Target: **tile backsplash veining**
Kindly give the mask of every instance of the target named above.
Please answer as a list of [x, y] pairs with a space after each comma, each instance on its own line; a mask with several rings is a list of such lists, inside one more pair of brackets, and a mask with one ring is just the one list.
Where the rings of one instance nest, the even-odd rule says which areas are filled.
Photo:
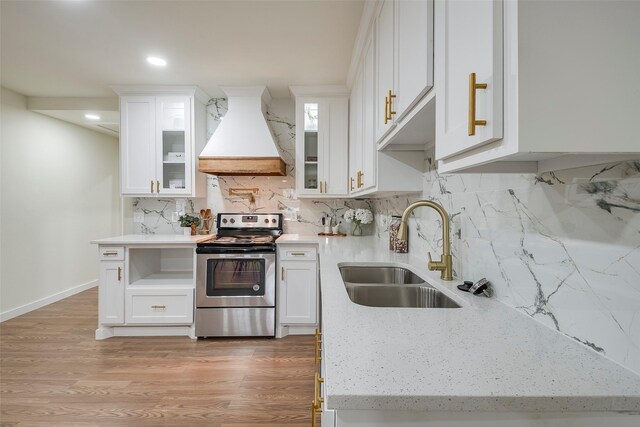
[[[233, 176], [207, 176], [207, 199], [188, 199], [187, 212], [197, 212], [203, 208], [210, 208], [214, 214], [220, 212], [283, 212], [285, 216], [285, 233], [315, 234], [322, 231], [321, 218], [326, 215], [339, 220], [346, 209], [358, 207], [372, 207], [369, 202], [346, 199], [324, 199], [320, 200], [298, 199], [295, 194], [295, 117], [293, 100], [275, 99], [269, 106], [266, 117], [283, 159], [287, 165], [287, 175], [282, 177], [262, 176], [241, 177]], [[130, 204], [125, 207], [125, 231], [139, 233], [182, 233], [179, 224], [171, 222], [172, 212], [176, 211], [175, 199], [135, 198], [130, 200]], [[215, 98], [210, 100], [207, 106], [207, 141], [227, 112], [227, 100], [223, 98]], [[247, 196], [229, 196], [229, 188], [255, 188], [259, 189], [254, 205], [250, 205]], [[132, 223], [133, 212], [145, 212], [145, 223]], [[340, 231], [349, 232], [349, 226], [343, 222]]]
[[[390, 216], [400, 214], [409, 203], [421, 199], [437, 200], [449, 212], [452, 224], [452, 247], [455, 277], [474, 281], [486, 276], [493, 284], [498, 299], [540, 322], [593, 349], [640, 374], [640, 162], [633, 161], [540, 174], [463, 174], [441, 175], [432, 167], [424, 176], [424, 191], [419, 197], [395, 197], [375, 201], [376, 232], [380, 238], [386, 239]], [[410, 222], [409, 252], [426, 257], [428, 251], [437, 256], [442, 252], [441, 225], [437, 213], [427, 208], [418, 208]]]

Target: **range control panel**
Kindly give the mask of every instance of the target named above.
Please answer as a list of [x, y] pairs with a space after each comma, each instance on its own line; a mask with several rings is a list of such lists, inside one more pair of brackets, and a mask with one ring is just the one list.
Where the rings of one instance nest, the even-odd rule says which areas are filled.
[[277, 213], [275, 214], [259, 213], [249, 214], [235, 213], [231, 214], [227, 213], [219, 213], [217, 220], [217, 229], [232, 228], [238, 229], [239, 228], [255, 228], [282, 229], [282, 214]]

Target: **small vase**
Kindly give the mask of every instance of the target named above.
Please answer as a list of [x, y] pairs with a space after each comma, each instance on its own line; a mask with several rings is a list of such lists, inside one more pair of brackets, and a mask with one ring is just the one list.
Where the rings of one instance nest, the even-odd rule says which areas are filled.
[[190, 227], [190, 235], [193, 236], [197, 235], [197, 233], [196, 228], [197, 228], [196, 224], [192, 224]]
[[354, 224], [352, 232], [352, 236], [362, 236], [363, 234], [362, 224], [358, 223], [359, 222], [354, 222]]
[[182, 227], [183, 231], [183, 235], [186, 236], [190, 236], [191, 234], [191, 228], [189, 227]]

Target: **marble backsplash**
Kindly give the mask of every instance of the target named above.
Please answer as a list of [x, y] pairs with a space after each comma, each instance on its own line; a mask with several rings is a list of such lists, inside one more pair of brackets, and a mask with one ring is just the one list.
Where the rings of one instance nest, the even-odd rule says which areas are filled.
[[[339, 221], [346, 209], [360, 207], [372, 207], [368, 201], [358, 201], [350, 199], [298, 199], [295, 192], [295, 116], [293, 100], [283, 99], [274, 99], [267, 110], [267, 120], [287, 167], [287, 175], [283, 177], [259, 176], [246, 177], [226, 176], [207, 176], [207, 199], [187, 199], [186, 212], [197, 212], [201, 209], [210, 208], [214, 214], [220, 212], [282, 212], [285, 217], [285, 233], [315, 234], [322, 231], [321, 218], [327, 216]], [[182, 233], [179, 223], [172, 222], [172, 213], [176, 211], [176, 199], [166, 198], [133, 198], [124, 200], [124, 216], [125, 232], [160, 234], [165, 233]], [[227, 111], [227, 99], [214, 98], [207, 104], [207, 140], [211, 136]], [[254, 204], [250, 204], [247, 196], [229, 196], [229, 188], [259, 188]], [[143, 223], [133, 223], [133, 212], [142, 212], [146, 215]], [[341, 231], [348, 232], [350, 227], [342, 221]]]
[[[377, 235], [384, 240], [388, 238], [388, 225], [392, 215], [400, 215], [409, 203], [422, 199], [435, 200], [449, 212], [452, 228], [451, 234], [455, 276], [467, 280], [490, 279], [495, 289], [495, 297], [538, 321], [583, 344], [640, 374], [640, 161], [634, 161], [541, 174], [440, 174], [433, 168], [424, 174], [424, 191], [419, 197], [395, 197], [374, 201]], [[428, 250], [438, 259], [442, 249], [442, 225], [437, 213], [429, 208], [418, 208], [410, 221], [409, 251], [424, 256], [426, 262]]]

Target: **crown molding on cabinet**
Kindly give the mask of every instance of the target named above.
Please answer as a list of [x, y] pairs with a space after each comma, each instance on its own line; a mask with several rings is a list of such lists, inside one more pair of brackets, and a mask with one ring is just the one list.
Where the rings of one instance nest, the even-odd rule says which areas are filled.
[[351, 88], [354, 78], [362, 57], [370, 34], [372, 30], [375, 19], [382, 5], [382, 1], [378, 0], [376, 1], [367, 1], [364, 6], [359, 25], [358, 31], [352, 52], [351, 61], [347, 76], [347, 87]]

